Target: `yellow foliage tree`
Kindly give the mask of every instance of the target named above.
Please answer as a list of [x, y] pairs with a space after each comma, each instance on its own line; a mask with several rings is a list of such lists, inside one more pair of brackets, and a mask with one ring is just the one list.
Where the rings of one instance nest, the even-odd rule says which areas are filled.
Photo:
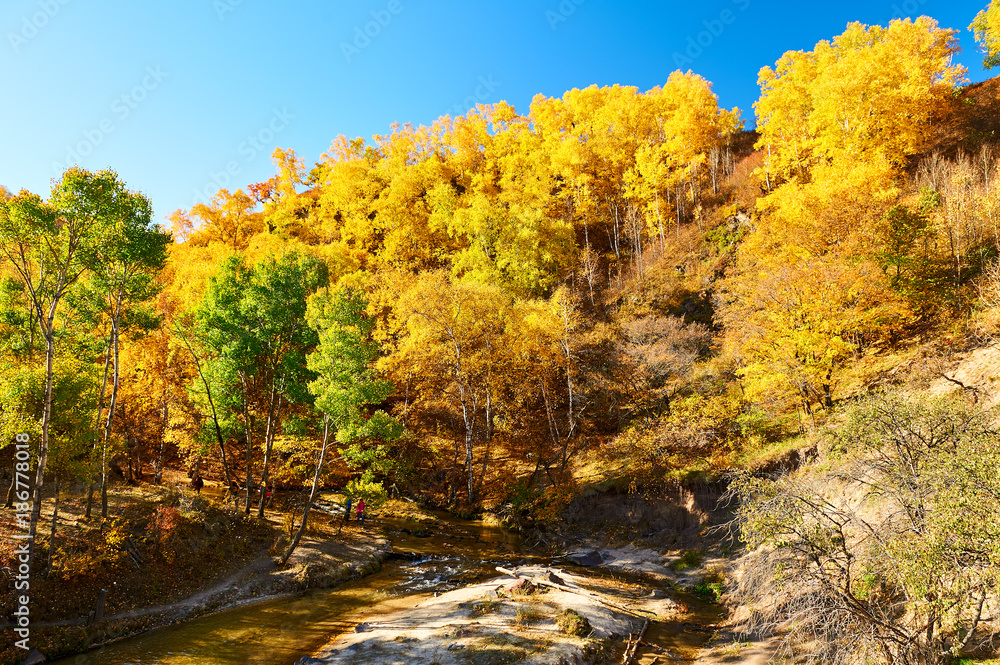
[[783, 179], [804, 175], [818, 161], [842, 158], [862, 161], [876, 153], [893, 166], [902, 166], [906, 158], [925, 147], [930, 135], [926, 130], [935, 114], [948, 99], [955, 85], [964, 80], [965, 68], [951, 63], [959, 48], [955, 30], [939, 28], [935, 20], [923, 16], [914, 21], [907, 19], [893, 21], [886, 27], [850, 23], [844, 33], [830, 41], [820, 41], [812, 52], [788, 52], [779, 59], [775, 68], [765, 67], [760, 71], [761, 98], [755, 105], [760, 136], [757, 146], [768, 151], [767, 169], [771, 176]]
[[810, 413], [813, 404], [831, 407], [839, 371], [850, 357], [867, 342], [883, 337], [905, 321], [906, 307], [887, 287], [885, 273], [872, 263], [839, 259], [831, 255], [823, 258], [811, 258], [784, 265], [777, 259], [760, 263], [756, 272], [730, 283], [722, 319], [729, 332], [728, 341], [743, 361], [741, 373], [745, 380], [747, 396], [752, 399], [774, 394], [794, 397]]
[[975, 40], [979, 43], [984, 54], [983, 66], [987, 69], [992, 68], [1000, 64], [1000, 0], [991, 0], [990, 4], [978, 13], [973, 22], [968, 28], [974, 32]]
[[951, 62], [957, 48], [954, 30], [940, 29], [932, 19], [922, 17], [914, 21], [897, 19], [886, 28], [855, 23], [833, 41], [821, 41], [812, 52], [787, 52], [773, 69], [760, 70], [761, 98], [755, 105], [761, 137], [756, 146], [766, 151], [764, 172], [771, 192], [759, 202], [756, 226], [741, 246], [735, 270], [725, 282], [720, 314], [727, 328], [727, 342], [741, 360], [750, 393], [795, 395], [808, 410], [813, 403], [830, 406], [838, 372], [850, 355], [891, 336], [910, 318], [908, 309], [874, 258], [886, 254], [878, 232], [886, 211], [899, 197], [898, 181], [907, 158], [927, 146], [929, 124], [965, 72]]
[[382, 361], [382, 369], [388, 372], [394, 383], [415, 395], [408, 408], [449, 414], [459, 425], [459, 435], [463, 443], [467, 498], [470, 503], [475, 500], [476, 484], [474, 457], [478, 444], [484, 443], [483, 470], [487, 468], [495, 424], [498, 383], [511, 374], [505, 364], [510, 341], [504, 337], [513, 300], [497, 287], [469, 282], [450, 282], [445, 274], [439, 271], [424, 274], [400, 294], [394, 315], [402, 335], [397, 350]]
[[213, 197], [209, 204], [200, 203], [195, 205], [188, 211], [177, 210], [169, 216], [177, 239], [197, 245], [207, 245], [214, 241], [225, 243], [233, 252], [245, 249], [253, 235], [263, 230], [264, 226], [263, 216], [258, 209], [260, 200], [239, 190], [232, 193], [225, 189], [220, 189]]

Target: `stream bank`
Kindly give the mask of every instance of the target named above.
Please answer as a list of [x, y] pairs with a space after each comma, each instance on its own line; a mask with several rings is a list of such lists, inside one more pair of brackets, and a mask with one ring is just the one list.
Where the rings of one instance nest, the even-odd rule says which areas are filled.
[[[381, 519], [378, 526], [393, 542], [387, 554], [384, 543], [367, 542], [384, 560], [379, 571], [329, 589], [318, 589], [217, 612], [151, 631], [63, 661], [58, 665], [220, 665], [234, 663], [277, 665], [361, 662], [361, 656], [390, 664], [387, 653], [409, 658], [424, 652], [426, 663], [492, 663], [619, 662], [631, 634], [633, 642], [647, 617], [653, 620], [632, 662], [643, 665], [683, 662], [743, 662], [726, 658], [741, 644], [726, 636], [724, 607], [712, 601], [705, 577], [726, 564], [731, 553], [704, 529], [714, 519], [707, 508], [714, 492], [680, 503], [664, 497], [658, 501], [605, 495], [591, 498], [580, 513], [608, 516], [588, 529], [578, 522], [545, 532], [553, 547], [526, 549], [519, 536], [496, 525], [461, 520], [444, 515]], [[269, 571], [292, 583], [338, 579], [339, 569], [327, 565], [325, 571], [306, 564], [290, 579], [286, 571]], [[557, 619], [571, 609], [591, 626], [583, 635], [568, 634]], [[531, 594], [511, 588], [519, 581], [497, 572], [498, 566], [534, 581]], [[560, 580], [561, 589], [537, 583], [551, 575]], [[624, 529], [620, 537], [606, 539], [606, 529]], [[713, 645], [720, 660], [704, 660]], [[308, 545], [296, 556], [315, 557]], [[265, 583], [256, 592], [272, 591]], [[229, 596], [226, 602], [245, 602]]]
[[178, 628], [225, 612], [239, 611], [270, 603], [278, 604], [311, 590], [328, 588], [378, 572], [390, 552], [388, 539], [374, 533], [363, 535], [350, 533], [347, 538], [336, 542], [305, 537], [285, 567], [278, 567], [274, 556], [264, 553], [242, 569], [208, 588], [174, 603], [140, 609], [108, 616], [97, 626], [90, 626], [82, 619], [37, 624], [35, 633], [47, 634], [53, 647], [48, 653], [88, 649], [92, 650], [58, 662], [78, 665], [109, 662], [118, 665], [124, 661], [107, 660], [98, 655], [121, 643], [142, 642], [145, 635], [155, 633], [163, 627]]

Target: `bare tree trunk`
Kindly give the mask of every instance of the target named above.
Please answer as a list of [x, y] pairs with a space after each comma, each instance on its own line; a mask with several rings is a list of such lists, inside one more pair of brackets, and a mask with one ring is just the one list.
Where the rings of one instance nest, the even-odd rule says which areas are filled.
[[[211, 412], [216, 437], [220, 450], [223, 469], [226, 481], [227, 487], [232, 487], [232, 480], [228, 466], [224, 440], [218, 418], [216, 407], [215, 407], [210, 386], [202, 371], [199, 358], [198, 357], [186, 336], [180, 331], [179, 327], [175, 326], [174, 331], [184, 342], [195, 363], [196, 369], [205, 389]], [[233, 498], [235, 509], [238, 504], [235, 494]]]
[[101, 507], [101, 514], [102, 518], [107, 518], [107, 507], [108, 503], [107, 498], [107, 472], [106, 449], [106, 443], [102, 452], [102, 471], [100, 487]]
[[459, 475], [458, 470], [458, 464], [460, 445], [458, 438], [456, 436], [453, 460], [452, 471], [450, 475], [449, 490], [449, 504], [454, 504], [457, 499], [457, 488]]
[[312, 487], [303, 512], [302, 521], [288, 548], [280, 561], [281, 565], [284, 565], [297, 546], [307, 526], [308, 516], [318, 491], [319, 481], [324, 463], [329, 441], [329, 417], [324, 417], [324, 431], [319, 460], [314, 475]]
[[474, 489], [473, 485], [474, 477], [473, 459], [472, 436], [472, 430], [467, 427], [465, 433], [465, 449], [466, 453], [465, 460], [465, 466], [467, 470], [467, 494], [470, 507], [474, 500]]
[[49, 431], [51, 416], [53, 386], [55, 337], [52, 322], [55, 312], [55, 303], [50, 310], [49, 323], [44, 334], [46, 341], [46, 382], [42, 423], [42, 436], [38, 451], [38, 458], [32, 508], [28, 536], [30, 553], [29, 558], [33, 557], [35, 540], [41, 509], [41, 498], [48, 453]]
[[8, 490], [4, 507], [9, 508], [13, 507], [14, 492], [16, 485], [16, 474], [13, 474], [11, 484]]
[[[97, 414], [94, 426], [95, 439], [94, 448], [102, 444], [102, 434], [99, 428], [102, 414], [104, 409], [104, 404], [111, 361], [111, 350], [112, 340], [109, 336], [105, 354], [105, 362], [98, 404]], [[85, 514], [84, 520], [90, 520], [92, 516], [93, 497], [96, 488], [96, 484], [92, 479], [88, 486]]]
[[244, 409], [245, 426], [246, 448], [246, 491], [245, 514], [249, 515], [251, 510], [252, 460], [252, 427], [249, 409], [249, 388], [245, 377], [241, 372], [240, 376], [244, 389], [243, 403]]
[[158, 485], [162, 482], [162, 472], [164, 464], [165, 450], [165, 441], [169, 412], [169, 405], [166, 399], [166, 395], [164, 395], [164, 400], [162, 413], [162, 417], [164, 425], [164, 432], [161, 434], [159, 452], [154, 474], [154, 483]]
[[665, 231], [663, 221], [661, 208], [659, 200], [659, 191], [657, 188], [654, 192], [658, 226], [659, 232], [661, 255], [665, 250]]
[[[550, 437], [556, 450], [558, 450], [562, 437], [555, 419], [547, 391], [545, 388], [544, 382], [540, 379], [539, 385], [545, 407], [549, 429]], [[548, 473], [549, 462], [546, 461], [545, 468]], [[547, 460], [549, 455], [545, 455]], [[541, 454], [538, 458], [541, 459]]]
[[92, 513], [93, 498], [96, 488], [96, 484], [93, 482], [89, 482], [88, 485], [85, 513], [84, 519], [87, 520], [91, 519]]
[[46, 574], [51, 573], [55, 548], [57, 528], [57, 523], [59, 508], [59, 500], [60, 486], [58, 474], [55, 476], [54, 503], [50, 534], [48, 557], [46, 570]]
[[[269, 473], [269, 466], [276, 426], [277, 415], [280, 410], [280, 391], [273, 385], [270, 398], [265, 437], [265, 448], [261, 484], [262, 489], [258, 507], [258, 518], [264, 518], [264, 507], [266, 498], [264, 489], [267, 484]], [[282, 390], [284, 386], [284, 379], [282, 379], [282, 386]]]
[[108, 414], [104, 431], [102, 457], [101, 499], [102, 505], [102, 518], [107, 518], [107, 477], [108, 473], [107, 466], [107, 447], [115, 413], [120, 382], [120, 354], [118, 320], [118, 311], [112, 323], [113, 371], [112, 389]]

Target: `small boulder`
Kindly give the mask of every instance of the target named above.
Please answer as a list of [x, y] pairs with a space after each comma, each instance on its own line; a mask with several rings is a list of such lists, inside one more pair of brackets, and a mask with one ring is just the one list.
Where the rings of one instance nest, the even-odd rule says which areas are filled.
[[519, 579], [505, 589], [508, 594], [516, 594], [529, 595], [535, 591], [535, 585], [531, 583], [529, 579]]
[[559, 585], [564, 586], [568, 586], [565, 580], [550, 571], [548, 571], [542, 578], [550, 583]]
[[580, 553], [571, 555], [567, 557], [569, 561], [578, 565], [586, 567], [591, 567], [603, 565], [604, 558], [599, 551], [595, 550], [584, 554]]

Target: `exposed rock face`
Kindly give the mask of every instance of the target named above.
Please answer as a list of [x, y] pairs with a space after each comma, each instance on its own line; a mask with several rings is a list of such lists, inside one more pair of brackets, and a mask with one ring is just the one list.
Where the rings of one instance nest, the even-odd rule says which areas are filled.
[[[613, 525], [627, 525], [640, 535], [659, 534], [668, 537], [668, 545], [686, 547], [698, 545], [701, 541], [700, 531], [705, 525], [717, 520], [722, 514], [718, 504], [724, 490], [723, 483], [700, 483], [685, 487], [678, 487], [664, 493], [661, 498], [652, 498], [639, 495], [614, 492], [594, 494], [576, 499], [563, 516], [569, 529], [578, 524], [586, 529], [600, 528], [602, 523]], [[600, 561], [593, 559], [593, 563], [579, 563], [590, 566], [600, 565]]]

